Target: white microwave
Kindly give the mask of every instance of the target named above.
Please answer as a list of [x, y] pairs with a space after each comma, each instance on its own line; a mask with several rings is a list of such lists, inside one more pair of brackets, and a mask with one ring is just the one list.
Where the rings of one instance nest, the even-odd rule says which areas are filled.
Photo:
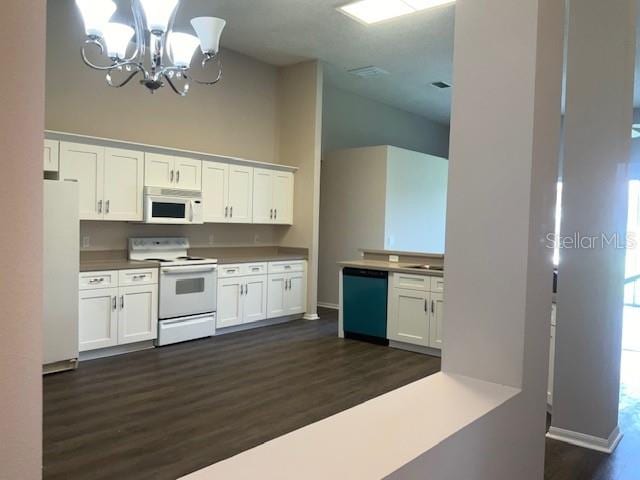
[[144, 193], [144, 213], [145, 223], [160, 224], [204, 224], [203, 215], [202, 195], [200, 192], [152, 187], [146, 187]]

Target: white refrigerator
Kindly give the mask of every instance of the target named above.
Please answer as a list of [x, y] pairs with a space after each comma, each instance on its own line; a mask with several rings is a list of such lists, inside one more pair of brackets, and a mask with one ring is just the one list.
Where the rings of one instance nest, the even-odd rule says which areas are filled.
[[78, 348], [79, 312], [78, 301], [79, 245], [79, 223], [78, 184], [74, 182], [44, 180], [44, 264], [43, 345], [44, 349], [43, 370], [45, 374], [76, 368], [79, 352]]

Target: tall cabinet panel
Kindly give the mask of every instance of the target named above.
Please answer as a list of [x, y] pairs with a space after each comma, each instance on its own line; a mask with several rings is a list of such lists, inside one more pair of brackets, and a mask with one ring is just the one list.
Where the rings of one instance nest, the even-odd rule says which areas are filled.
[[96, 146], [62, 142], [60, 148], [60, 179], [64, 181], [77, 181], [79, 185], [79, 212], [81, 220], [103, 220], [104, 205], [103, 198], [105, 148]]
[[273, 172], [273, 197], [274, 219], [274, 223], [278, 224], [289, 225], [293, 224], [293, 209], [294, 187], [294, 178], [293, 173], [287, 172]]
[[248, 167], [233, 165], [229, 165], [229, 223], [252, 223], [253, 213], [253, 200], [252, 202], [254, 170], [252, 167]]
[[227, 221], [228, 215], [229, 170], [229, 165], [215, 162], [203, 162], [202, 187], [204, 214], [204, 221], [207, 223], [223, 223]]
[[273, 188], [274, 188], [272, 171], [263, 169], [255, 169], [254, 178], [253, 201], [253, 223], [262, 224], [266, 224], [273, 223], [274, 214], [273, 197]]
[[105, 155], [104, 176], [104, 216], [105, 220], [129, 221], [143, 221], [143, 194], [144, 172], [144, 154], [140, 152], [108, 148]]

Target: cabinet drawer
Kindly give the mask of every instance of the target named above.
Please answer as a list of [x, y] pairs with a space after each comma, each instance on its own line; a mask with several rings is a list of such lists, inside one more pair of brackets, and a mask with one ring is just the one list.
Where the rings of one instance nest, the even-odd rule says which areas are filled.
[[399, 273], [393, 273], [393, 288], [416, 290], [423, 291], [430, 291], [431, 287], [431, 277], [427, 276]]
[[242, 270], [243, 267], [242, 264], [231, 264], [227, 265], [220, 265], [218, 268], [218, 278], [228, 278], [241, 276], [243, 275]]
[[268, 274], [274, 274], [296, 272], [301, 272], [305, 271], [306, 261], [289, 261], [285, 262], [273, 262], [269, 263], [268, 270]]
[[158, 268], [148, 268], [150, 269], [130, 270], [121, 270], [119, 273], [119, 286], [145, 285], [158, 284]]
[[241, 264], [240, 269], [243, 275], [262, 275], [267, 274], [268, 267], [266, 263], [249, 263], [245, 264]]
[[105, 271], [103, 272], [84, 272], [79, 274], [79, 290], [86, 290], [102, 288], [112, 288], [118, 286], [118, 271]]
[[444, 291], [444, 278], [440, 277], [431, 277], [431, 290], [432, 292], [441, 293]]

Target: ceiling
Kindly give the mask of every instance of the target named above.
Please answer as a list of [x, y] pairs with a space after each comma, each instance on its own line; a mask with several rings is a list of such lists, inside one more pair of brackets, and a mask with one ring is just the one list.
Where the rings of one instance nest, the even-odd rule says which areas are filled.
[[[380, 101], [448, 125], [452, 90], [440, 90], [430, 85], [434, 81], [451, 82], [453, 51], [454, 7], [450, 5], [409, 15], [376, 25], [365, 26], [336, 11], [336, 7], [346, 2], [339, 0], [185, 0], [178, 14], [176, 30], [186, 29], [189, 18], [202, 15], [215, 15], [226, 19], [228, 23], [222, 39], [222, 46], [277, 66], [283, 66], [310, 59], [319, 59], [325, 64], [325, 81], [329, 84]], [[390, 75], [369, 79], [362, 79], [346, 72], [351, 69], [374, 65], [387, 71]]]
[[[336, 7], [345, 4], [345, 0], [183, 0], [176, 21], [176, 30], [189, 29], [188, 20], [194, 16], [211, 15], [225, 18], [228, 23], [222, 39], [222, 46], [276, 66], [283, 66], [317, 58], [325, 64], [325, 81], [329, 84], [420, 115], [444, 124], [450, 124], [451, 89], [441, 90], [430, 85], [436, 81], [452, 82], [452, 72], [455, 5], [450, 5], [415, 13], [370, 26], [359, 23], [337, 11]], [[348, 70], [373, 65], [390, 73], [377, 78], [363, 79], [350, 74]], [[637, 62], [635, 105], [640, 107], [640, 61]], [[129, 1], [118, 0], [121, 5]], [[640, 59], [640, 47], [636, 53]]]

